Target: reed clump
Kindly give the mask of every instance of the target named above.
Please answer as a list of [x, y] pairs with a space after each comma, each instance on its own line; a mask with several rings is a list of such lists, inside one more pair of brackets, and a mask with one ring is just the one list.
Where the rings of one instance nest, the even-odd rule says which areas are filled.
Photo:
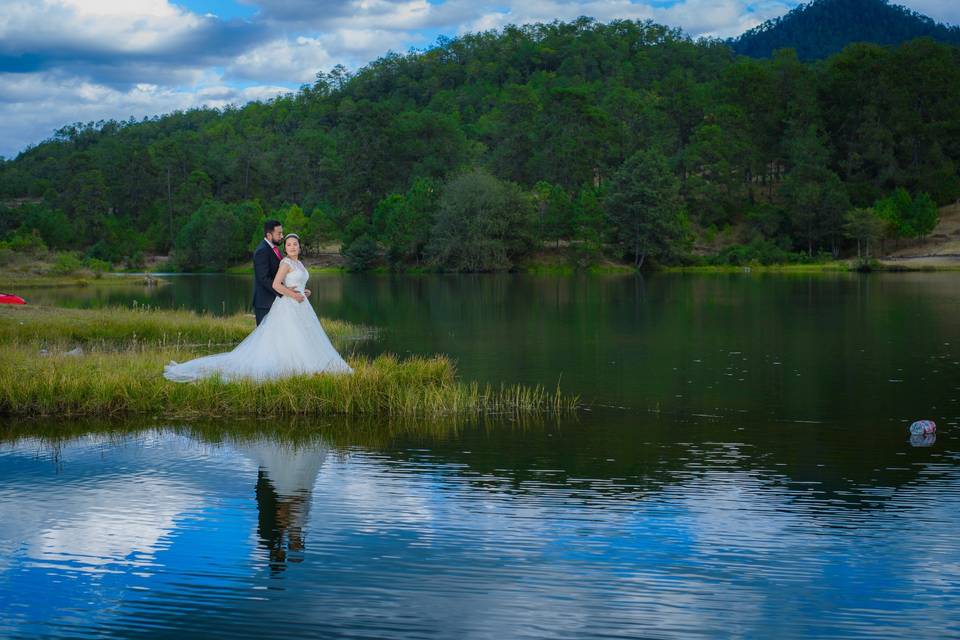
[[149, 415], [180, 418], [243, 416], [348, 415], [375, 416], [439, 416], [443, 415], [557, 413], [576, 411], [578, 399], [539, 387], [506, 386], [496, 387], [458, 381], [452, 361], [442, 356], [399, 359], [389, 354], [373, 358], [348, 358], [355, 372], [351, 375], [307, 375], [266, 382], [206, 380], [188, 384], [171, 383], [161, 376], [163, 365], [183, 353], [170, 350], [92, 352], [77, 356], [61, 352], [39, 356], [33, 347], [21, 345], [0, 346], [0, 414], [26, 416], [98, 416]]

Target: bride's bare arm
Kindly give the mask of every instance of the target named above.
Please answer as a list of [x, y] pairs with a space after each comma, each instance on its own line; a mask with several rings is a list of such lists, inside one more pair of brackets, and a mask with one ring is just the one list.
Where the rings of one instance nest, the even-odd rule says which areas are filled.
[[287, 264], [282, 262], [274, 279], [272, 286], [274, 290], [284, 296], [290, 297], [299, 302], [305, 301], [305, 296], [298, 292], [283, 285], [282, 282], [284, 278], [291, 269], [291, 267]]

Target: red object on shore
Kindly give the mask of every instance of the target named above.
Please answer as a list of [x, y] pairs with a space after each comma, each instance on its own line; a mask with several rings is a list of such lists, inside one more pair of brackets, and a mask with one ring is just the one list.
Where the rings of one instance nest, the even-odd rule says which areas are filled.
[[21, 305], [26, 304], [26, 301], [22, 298], [18, 296], [10, 294], [0, 293], [0, 304], [16, 304]]

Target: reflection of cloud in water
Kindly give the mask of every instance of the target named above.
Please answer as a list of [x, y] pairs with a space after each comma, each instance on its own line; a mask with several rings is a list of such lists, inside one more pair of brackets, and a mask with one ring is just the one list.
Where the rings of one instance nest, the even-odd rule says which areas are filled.
[[[31, 484], [28, 499], [0, 500], [0, 555], [7, 561], [0, 564], [0, 569], [5, 569], [14, 553], [25, 555], [33, 566], [99, 573], [149, 567], [154, 564], [156, 553], [164, 547], [164, 538], [175, 529], [177, 517], [185, 512], [203, 509], [205, 496], [188, 482], [172, 478], [158, 477], [152, 470], [139, 472], [132, 470], [128, 473], [111, 473], [95, 477], [83, 476], [80, 483], [68, 477], [59, 482], [36, 482]], [[115, 438], [104, 436], [89, 436], [70, 443], [70, 450], [79, 445], [87, 454], [111, 450], [115, 453], [119, 445]], [[45, 445], [39, 441], [21, 440], [16, 447], [19, 451], [44, 451]], [[139, 452], [158, 443], [157, 437], [148, 436], [124, 453]], [[24, 482], [37, 480], [28, 476]]]
[[[224, 609], [205, 621], [224, 635], [250, 635], [282, 611], [297, 611], [288, 635], [364, 633], [474, 638], [528, 636], [552, 637], [762, 634], [779, 628], [781, 637], [857, 635], [917, 636], [930, 629], [955, 630], [958, 620], [948, 595], [957, 595], [960, 571], [953, 534], [960, 510], [960, 475], [955, 464], [925, 464], [916, 483], [852, 487], [861, 510], [818, 485], [713, 459], [713, 468], [699, 467], [644, 495], [609, 492], [609, 477], [555, 482], [542, 473], [527, 480], [481, 473], [438, 456], [407, 459], [356, 450], [347, 456], [331, 456], [323, 443], [295, 446], [264, 440], [227, 439], [226, 446], [197, 445], [192, 456], [189, 441], [173, 438], [144, 447], [133, 442], [124, 457], [98, 444], [87, 450], [87, 468], [59, 480], [37, 474], [39, 486], [14, 486], [14, 502], [0, 501], [0, 539], [34, 531], [14, 562], [35, 572], [7, 571], [12, 587], [50, 587], [78, 561], [100, 572], [122, 567], [126, 574], [75, 580], [60, 596], [59, 610], [82, 607], [91, 600], [132, 614], [167, 612], [170, 606], [198, 609], [168, 623], [174, 630], [200, 633], [206, 599], [177, 600], [187, 583], [198, 595], [235, 597], [264, 586], [263, 599]], [[144, 565], [154, 576], [138, 584], [169, 595], [156, 602], [131, 590]], [[9, 510], [31, 503], [45, 506], [24, 509], [24, 521], [10, 525]], [[65, 468], [76, 472], [78, 452], [69, 450]], [[96, 527], [103, 520], [121, 540], [112, 540]], [[283, 573], [283, 583], [271, 579], [297, 559], [304, 563]], [[198, 517], [188, 524], [179, 515], [195, 509]], [[106, 452], [115, 458], [107, 465], [94, 459]], [[86, 561], [87, 556], [105, 558], [103, 565]], [[934, 594], [933, 598], [910, 600], [914, 594]], [[269, 556], [270, 578], [261, 570]], [[115, 580], [113, 589], [100, 588], [109, 579]], [[239, 586], [224, 577], [242, 576]]]
[[111, 478], [92, 487], [75, 488], [51, 487], [34, 494], [34, 501], [18, 507], [16, 529], [21, 533], [31, 531], [34, 537], [26, 543], [26, 550], [32, 562], [51, 566], [67, 562], [73, 570], [102, 571], [152, 566], [156, 552], [163, 546], [163, 538], [176, 528], [176, 517], [186, 511], [202, 508], [202, 497], [189, 487], [157, 478]]
[[[783, 626], [785, 636], [800, 637], [806, 628], [826, 633], [865, 628], [870, 606], [889, 612], [885, 624], [907, 631], [926, 628], [928, 613], [948, 626], [957, 617], [939, 604], [902, 609], [903, 594], [922, 592], [923, 586], [957, 584], [957, 561], [947, 557], [956, 545], [946, 539], [933, 554], [915, 548], [914, 527], [928, 523], [938, 531], [960, 511], [957, 477], [952, 478], [940, 503], [930, 502], [931, 513], [901, 519], [896, 498], [883, 511], [857, 510], [812, 498], [804, 488], [785, 484], [785, 478], [738, 470], [713, 470], [670, 486], [642, 501], [573, 490], [562, 485], [524, 486], [523, 493], [478, 491], [475, 484], [442, 468], [418, 474], [368, 456], [356, 456], [342, 473], [331, 473], [317, 489], [315, 504], [323, 509], [323, 529], [314, 536], [325, 558], [356, 567], [355, 582], [391, 580], [391, 601], [461, 637], [487, 636], [494, 628], [543, 623], [542, 637], [551, 637], [550, 622], [561, 636], [580, 629], [614, 634], [626, 627], [647, 629], [648, 633], [693, 633], [728, 628], [732, 620], [741, 629], [774, 629]], [[816, 611], [844, 610], [842, 620], [809, 615]], [[416, 572], [403, 570], [410, 563], [418, 564]], [[430, 575], [428, 588], [420, 581]]]

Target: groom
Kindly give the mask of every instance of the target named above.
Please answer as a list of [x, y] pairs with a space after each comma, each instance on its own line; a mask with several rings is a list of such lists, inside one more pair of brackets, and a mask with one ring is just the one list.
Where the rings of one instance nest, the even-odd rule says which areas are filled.
[[278, 246], [284, 236], [281, 223], [275, 220], [267, 220], [264, 226], [264, 240], [258, 245], [253, 254], [254, 272], [253, 306], [255, 313], [257, 327], [269, 311], [274, 301], [280, 294], [273, 289], [273, 281], [278, 271], [281, 260], [281, 256]]

